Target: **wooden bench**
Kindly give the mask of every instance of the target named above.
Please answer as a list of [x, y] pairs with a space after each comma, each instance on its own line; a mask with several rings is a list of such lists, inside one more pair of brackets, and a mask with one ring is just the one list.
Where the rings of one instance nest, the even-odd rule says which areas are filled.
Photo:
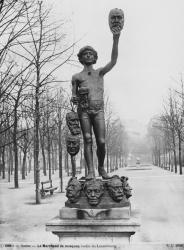
[[[42, 187], [40, 191], [41, 197], [44, 198], [46, 193], [50, 192], [50, 195], [53, 195], [54, 191], [59, 187], [53, 187], [52, 184], [52, 180], [46, 180], [48, 181], [41, 182]], [[45, 184], [49, 184], [49, 186], [47, 185], [46, 187]]]

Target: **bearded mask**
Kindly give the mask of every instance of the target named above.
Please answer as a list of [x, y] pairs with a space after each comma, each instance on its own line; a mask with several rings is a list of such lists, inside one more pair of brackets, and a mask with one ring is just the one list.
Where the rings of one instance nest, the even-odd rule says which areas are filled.
[[114, 201], [119, 202], [124, 198], [123, 186], [122, 185], [121, 179], [117, 176], [116, 175], [112, 177], [108, 182], [108, 188], [109, 194]]
[[67, 151], [71, 156], [75, 156], [79, 151], [80, 147], [80, 140], [78, 136], [73, 136], [71, 135], [66, 138]]
[[109, 25], [110, 29], [113, 34], [119, 34], [123, 28], [124, 24], [124, 14], [122, 10], [117, 8], [113, 9], [112, 9], [109, 14]]
[[72, 112], [67, 113], [66, 116], [66, 121], [69, 129], [72, 135], [79, 135], [81, 132], [80, 128], [78, 115], [77, 113], [72, 111]]
[[69, 180], [68, 185], [66, 189], [66, 195], [68, 199], [71, 203], [76, 203], [80, 197], [81, 191], [82, 188], [80, 183], [77, 179], [76, 177], [73, 177]]
[[88, 200], [88, 203], [92, 206], [96, 206], [100, 203], [101, 199], [102, 196], [104, 192], [104, 188], [103, 184], [101, 180], [97, 180], [93, 179], [88, 181], [85, 183], [84, 189], [84, 192]]

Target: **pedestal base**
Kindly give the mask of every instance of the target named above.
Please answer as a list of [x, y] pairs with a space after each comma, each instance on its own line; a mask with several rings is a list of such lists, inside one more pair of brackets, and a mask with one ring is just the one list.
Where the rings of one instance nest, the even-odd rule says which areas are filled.
[[92, 245], [93, 244], [122, 244], [130, 242], [130, 238], [135, 232], [139, 230], [140, 226], [138, 215], [134, 216], [132, 213], [129, 219], [113, 219], [109, 220], [105, 219], [98, 220], [72, 219], [60, 219], [58, 216], [46, 224], [46, 231], [50, 231], [58, 236], [60, 241], [64, 244], [72, 243], [81, 244], [83, 245], [88, 244]]

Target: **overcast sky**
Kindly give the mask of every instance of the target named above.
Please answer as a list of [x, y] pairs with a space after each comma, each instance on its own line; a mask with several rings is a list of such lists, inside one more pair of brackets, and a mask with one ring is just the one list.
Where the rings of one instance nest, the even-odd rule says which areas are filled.
[[[76, 53], [81, 46], [90, 45], [94, 47], [98, 52], [98, 60], [95, 68], [105, 65], [110, 59], [112, 44], [112, 36], [108, 24], [108, 15], [110, 10], [117, 7], [123, 9], [125, 16], [125, 21], [124, 28], [121, 35], [119, 45], [119, 56], [117, 64], [105, 77], [105, 89], [109, 95], [111, 101], [115, 110], [122, 119], [136, 119], [146, 124], [152, 116], [160, 112], [162, 107], [163, 99], [167, 94], [168, 88], [175, 84], [172, 78], [179, 79], [179, 74], [184, 71], [184, 0], [54, 0], [54, 9], [55, 16], [59, 18], [65, 17], [71, 20], [73, 32], [73, 39], [76, 40], [82, 38], [76, 49]], [[71, 78], [72, 74], [80, 70], [74, 67], [67, 77]], [[50, 4], [53, 1], [49, 0]]]

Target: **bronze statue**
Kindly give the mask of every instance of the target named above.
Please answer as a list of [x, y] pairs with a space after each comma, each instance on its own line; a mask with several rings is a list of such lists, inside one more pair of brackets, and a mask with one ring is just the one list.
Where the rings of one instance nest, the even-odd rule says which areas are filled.
[[[117, 61], [118, 55], [118, 46], [120, 34], [124, 24], [124, 14], [122, 10], [116, 8], [110, 11], [109, 16], [109, 26], [113, 36], [113, 42], [110, 62], [103, 67], [96, 69], [93, 68], [93, 64], [95, 64], [98, 58], [97, 52], [90, 46], [86, 46], [80, 49], [78, 55], [79, 62], [83, 65], [83, 70], [80, 72], [72, 76], [72, 96], [71, 101], [72, 111], [66, 114], [66, 121], [71, 133], [67, 138], [67, 150], [71, 157], [72, 167], [72, 177], [69, 181], [66, 190], [68, 199], [65, 205], [67, 207], [80, 209], [80, 211], [77, 210], [77, 218], [84, 218], [83, 209], [95, 209], [118, 208], [130, 206], [130, 203], [128, 199], [131, 195], [131, 188], [127, 182], [128, 178], [123, 176], [114, 175], [110, 178], [104, 168], [105, 150], [105, 130], [104, 107], [104, 100], [103, 96], [104, 92], [104, 75], [110, 71], [113, 68]], [[82, 132], [84, 141], [84, 155], [87, 167], [87, 174], [78, 180], [75, 176], [76, 172], [76, 166], [75, 155], [79, 152], [80, 142], [79, 136], [80, 132], [80, 127]], [[95, 177], [95, 166], [93, 164], [93, 154], [92, 135], [93, 131], [96, 140], [98, 164], [98, 173], [103, 179]], [[77, 105], [76, 109], [73, 105]]]
[[108, 182], [108, 188], [109, 194], [114, 201], [119, 202], [123, 199], [125, 195], [123, 191], [123, 187], [122, 182], [120, 177], [116, 175], [114, 175]]
[[[97, 53], [91, 46], [86, 46], [80, 49], [78, 54], [78, 58], [80, 62], [84, 67], [82, 71], [72, 76], [72, 99], [73, 103], [78, 105], [78, 114], [83, 135], [84, 141], [84, 155], [87, 165], [88, 170], [88, 174], [86, 177], [87, 180], [95, 177], [95, 173], [93, 164], [92, 141], [92, 127], [93, 129], [97, 146], [98, 170], [100, 176], [105, 179], [109, 178], [104, 168], [105, 148], [105, 131], [104, 108], [104, 102], [103, 98], [104, 88], [104, 75], [110, 71], [113, 68], [117, 61], [118, 55], [118, 45], [120, 34], [120, 29], [118, 25], [117, 26], [113, 25], [113, 44], [112, 49], [111, 58], [110, 62], [103, 67], [96, 69], [93, 68], [93, 64], [95, 64], [98, 58]], [[123, 24], [123, 19], [121, 21]]]
[[104, 187], [102, 181], [98, 179], [99, 180], [93, 179], [91, 180], [89, 180], [85, 182], [84, 187], [84, 192], [88, 200], [88, 203], [92, 206], [97, 206], [100, 202], [102, 196], [104, 192]]
[[76, 112], [72, 111], [66, 114], [66, 121], [69, 129], [72, 135], [79, 135], [81, 133], [79, 121], [78, 114]]
[[73, 177], [69, 180], [68, 185], [66, 189], [66, 195], [68, 199], [71, 203], [76, 203], [80, 197], [82, 187], [80, 182], [78, 181], [76, 177]]

